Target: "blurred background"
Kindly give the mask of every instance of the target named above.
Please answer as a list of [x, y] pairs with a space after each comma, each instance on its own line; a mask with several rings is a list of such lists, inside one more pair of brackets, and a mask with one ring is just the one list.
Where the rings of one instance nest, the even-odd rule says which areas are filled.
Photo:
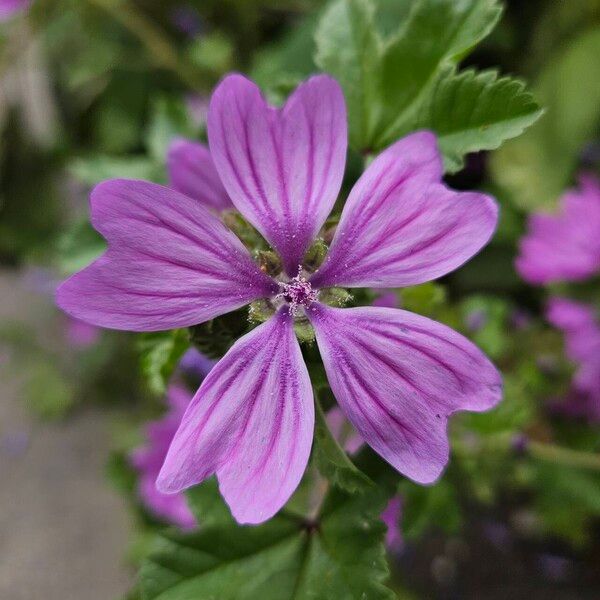
[[[212, 364], [180, 338], [160, 334], [130, 335], [106, 331], [69, 319], [55, 308], [52, 295], [58, 282], [102, 252], [103, 242], [88, 224], [88, 192], [95, 183], [114, 176], [166, 181], [165, 158], [169, 143], [178, 136], [203, 140], [209, 92], [224, 73], [234, 70], [249, 73], [273, 100], [281, 99], [301, 79], [316, 70], [314, 32], [328, 4], [323, 0], [0, 0], [0, 520], [0, 598], [9, 600], [122, 598], [128, 593], [153, 532], [168, 523], [186, 527], [185, 510], [160, 505], [144, 487], [152, 462], [144, 452], [153, 438], [147, 423], [176, 408], [178, 388], [193, 390]], [[533, 127], [496, 150], [469, 155], [463, 168], [447, 178], [456, 189], [483, 189], [497, 196], [502, 208], [501, 226], [491, 245], [468, 265], [441, 281], [405, 290], [400, 299], [403, 306], [450, 324], [475, 341], [504, 371], [505, 402], [491, 414], [459, 416], [453, 424], [453, 460], [445, 477], [430, 489], [403, 482], [395, 521], [400, 530], [389, 546], [394, 588], [406, 598], [571, 599], [600, 597], [600, 194], [600, 0], [516, 0], [504, 2], [505, 12], [495, 29], [462, 63], [524, 78], [546, 113]], [[411, 8], [412, 0], [377, 0], [378, 25], [383, 32], [398, 29]]]

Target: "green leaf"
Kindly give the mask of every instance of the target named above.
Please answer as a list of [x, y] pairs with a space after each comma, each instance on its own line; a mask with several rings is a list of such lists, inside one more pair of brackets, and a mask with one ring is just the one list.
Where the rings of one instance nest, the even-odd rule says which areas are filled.
[[139, 340], [139, 344], [141, 369], [151, 391], [157, 394], [164, 394], [169, 380], [179, 361], [190, 345], [188, 332], [184, 329], [173, 330], [173, 331], [149, 333], [143, 334]]
[[356, 467], [342, 447], [338, 443], [328, 427], [325, 415], [319, 401], [315, 398], [316, 417], [313, 456], [317, 466], [322, 475], [345, 491], [352, 493], [370, 488], [374, 485], [369, 478]]
[[340, 0], [331, 5], [320, 20], [315, 36], [316, 48], [315, 61], [318, 66], [335, 77], [343, 88], [347, 106], [350, 126], [349, 132], [351, 145], [359, 150], [368, 147], [374, 134], [377, 100], [376, 94], [379, 83], [382, 43], [377, 33], [374, 23], [374, 6], [370, 0]]
[[[335, 76], [343, 87], [348, 107], [351, 145], [361, 152], [372, 152], [383, 148], [402, 134], [414, 129], [416, 116], [432, 90], [432, 84], [449, 65], [455, 65], [471, 48], [491, 31], [501, 14], [501, 8], [497, 0], [417, 0], [409, 13], [403, 5], [397, 13], [400, 18], [394, 33], [383, 39], [377, 30], [374, 2], [370, 0], [339, 0], [328, 9], [321, 19], [315, 35], [316, 47], [315, 61], [319, 67]], [[386, 26], [385, 31], [389, 32], [391, 28]]]
[[398, 137], [398, 131], [404, 130], [406, 121], [411, 119], [414, 109], [423, 99], [423, 94], [430, 93], [429, 84], [434, 81], [441, 68], [447, 64], [454, 64], [474, 46], [491, 32], [499, 19], [502, 11], [500, 4], [495, 0], [417, 0], [405, 25], [387, 44], [382, 59], [381, 80], [384, 108], [383, 123], [375, 147], [382, 148]]
[[404, 499], [402, 519], [403, 534], [408, 539], [417, 539], [432, 529], [438, 529], [448, 533], [454, 533], [460, 528], [462, 521], [460, 508], [454, 487], [446, 479], [442, 479], [432, 486], [426, 486], [418, 485], [407, 480], [403, 481], [398, 490]]
[[188, 490], [186, 494], [188, 505], [191, 510], [202, 527], [207, 527], [219, 524], [230, 524], [234, 523], [233, 519], [229, 510], [222, 498], [220, 494], [216, 478], [213, 477]]
[[87, 266], [94, 260], [99, 257], [106, 248], [106, 242], [99, 233], [94, 230], [87, 218], [71, 224], [69, 228], [61, 237], [58, 241], [57, 262], [63, 274], [68, 275], [80, 270]]
[[490, 165], [493, 176], [499, 185], [507, 191], [510, 199], [519, 207], [526, 210], [553, 208], [569, 183], [576, 168], [579, 154], [585, 143], [591, 139], [600, 121], [600, 61], [596, 60], [600, 52], [600, 30], [595, 28], [585, 31], [565, 46], [560, 48], [547, 62], [534, 87], [535, 95], [547, 110], [547, 114], [523, 136], [507, 144], [493, 155]]
[[259, 526], [241, 527], [232, 522], [206, 526], [196, 533], [186, 535], [171, 531], [162, 536], [155, 553], [144, 563], [141, 572], [141, 585], [144, 600], [196, 600], [214, 598], [221, 600], [286, 600], [312, 598], [316, 600], [390, 600], [395, 595], [382, 584], [388, 574], [382, 540], [386, 528], [378, 517], [385, 504], [385, 498], [379, 493], [350, 496], [334, 490], [326, 500], [318, 524], [280, 515]]
[[457, 75], [454, 69], [449, 69], [438, 78], [429, 96], [420, 108], [411, 130], [426, 128], [436, 132], [445, 161], [447, 171], [454, 172], [463, 167], [463, 155], [474, 151], [496, 149], [507, 139], [518, 136], [541, 116], [543, 111], [535, 101], [531, 93], [526, 92], [524, 82], [506, 77], [499, 78], [496, 71], [486, 71], [478, 73], [473, 70], [467, 70]]
[[146, 145], [152, 158], [159, 164], [164, 164], [168, 148], [173, 139], [177, 137], [195, 138], [197, 133], [185, 105], [181, 100], [164, 96], [157, 98], [153, 105], [150, 123], [146, 135]]
[[79, 180], [88, 185], [94, 185], [106, 179], [120, 178], [141, 179], [155, 181], [161, 181], [161, 173], [154, 162], [146, 157], [116, 156], [98, 154], [82, 158], [77, 158], [70, 164], [70, 171]]

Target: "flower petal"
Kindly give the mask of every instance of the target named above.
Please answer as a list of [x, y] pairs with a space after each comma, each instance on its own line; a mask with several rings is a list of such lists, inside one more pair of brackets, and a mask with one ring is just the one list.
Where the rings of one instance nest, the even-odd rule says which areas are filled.
[[61, 285], [57, 291], [57, 303], [66, 312], [74, 317], [99, 326], [132, 331], [155, 331], [193, 325], [238, 308], [257, 298], [277, 293], [277, 287], [272, 280], [262, 273], [238, 238], [215, 216], [193, 199], [163, 186], [140, 181], [112, 180], [101, 184], [93, 191], [91, 201], [92, 224], [108, 240], [109, 248], [104, 255]]
[[528, 282], [534, 284], [546, 284], [561, 281], [578, 281], [586, 279], [600, 272], [600, 238], [597, 233], [600, 229], [600, 182], [595, 176], [583, 174], [580, 178], [580, 186], [578, 190], [570, 190], [562, 196], [560, 211], [555, 214], [533, 213], [529, 218], [527, 235], [520, 241], [520, 252], [516, 262], [517, 271]]
[[364, 440], [400, 472], [419, 483], [431, 483], [439, 476], [448, 460], [449, 449], [446, 429], [448, 417], [457, 410], [485, 411], [501, 400], [501, 378], [494, 366], [471, 342], [447, 327], [423, 317], [398, 309], [368, 307], [351, 309], [337, 309], [314, 303], [307, 313], [315, 329], [317, 341], [331, 387], [341, 407]]
[[170, 448], [157, 483], [159, 490], [172, 494], [200, 482], [216, 471], [221, 491], [239, 523], [259, 523], [271, 517], [283, 506], [300, 482], [310, 454], [314, 425], [314, 408], [311, 384], [293, 329], [292, 319], [285, 308], [268, 321], [239, 340], [209, 374], [191, 403]]
[[202, 144], [181, 138], [172, 141], [167, 154], [167, 162], [170, 184], [172, 188], [199, 201], [208, 208], [220, 211], [233, 207], [217, 172], [207, 147]]
[[338, 195], [343, 177], [347, 145], [346, 111], [342, 92], [335, 80], [323, 75], [314, 77], [299, 86], [281, 110], [268, 106], [255, 84], [239, 75], [233, 75], [224, 79], [214, 93], [209, 107], [208, 132], [211, 154], [224, 185], [237, 209], [257, 228], [281, 255], [289, 275], [295, 275], [305, 253], [327, 217]]
[[316, 287], [338, 286], [347, 287], [398, 287], [419, 284], [442, 276], [462, 265], [489, 241], [497, 223], [497, 208], [493, 199], [482, 194], [469, 192], [457, 193], [439, 183], [442, 173], [441, 160], [434, 135], [428, 132], [419, 132], [408, 136], [388, 148], [370, 165], [352, 190], [345, 206], [330, 249], [324, 263], [310, 281]]

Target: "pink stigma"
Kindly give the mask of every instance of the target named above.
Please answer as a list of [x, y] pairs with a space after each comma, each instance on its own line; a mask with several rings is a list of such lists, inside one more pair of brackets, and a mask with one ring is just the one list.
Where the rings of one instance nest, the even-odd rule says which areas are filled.
[[318, 290], [313, 290], [310, 283], [301, 273], [301, 267], [297, 275], [288, 282], [280, 282], [281, 292], [275, 297], [281, 298], [289, 304], [291, 314], [297, 316], [299, 308], [306, 308], [318, 299]]

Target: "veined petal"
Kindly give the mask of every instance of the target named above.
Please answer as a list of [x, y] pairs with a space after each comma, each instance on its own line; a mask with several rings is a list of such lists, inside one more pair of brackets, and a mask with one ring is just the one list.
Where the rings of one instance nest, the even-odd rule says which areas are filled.
[[492, 198], [479, 193], [452, 191], [441, 183], [442, 165], [434, 134], [419, 131], [402, 139], [383, 152], [368, 168], [351, 191], [327, 257], [310, 282], [317, 287], [341, 286], [346, 287], [399, 287], [419, 284], [439, 277], [457, 268], [479, 251], [491, 238], [497, 222], [497, 206]]
[[313, 77], [298, 87], [281, 110], [268, 106], [257, 86], [240, 75], [231, 75], [224, 79], [214, 93], [209, 107], [208, 132], [211, 154], [224, 185], [234, 205], [265, 237], [281, 255], [289, 275], [295, 275], [306, 251], [330, 212], [339, 192], [343, 176], [347, 146], [346, 110], [342, 92], [335, 80], [323, 75]]
[[276, 293], [278, 288], [272, 280], [262, 273], [238, 238], [216, 217], [196, 200], [160, 185], [141, 181], [113, 180], [102, 183], [94, 189], [91, 199], [91, 218], [93, 226], [107, 239], [109, 247], [104, 255], [62, 284], [57, 291], [57, 303], [66, 312], [74, 317], [98, 326], [133, 331], [155, 331], [193, 325], [241, 307], [255, 299]]
[[465, 338], [443, 325], [409, 312], [397, 309], [368, 307], [351, 309], [337, 309], [314, 303], [307, 313], [315, 329], [317, 341], [333, 393], [349, 419], [366, 442], [401, 473], [420, 483], [430, 483], [437, 479], [448, 461], [449, 449], [446, 427], [448, 417], [457, 410], [485, 411], [501, 400], [501, 379], [499, 373], [483, 353]]
[[202, 144], [181, 138], [173, 141], [168, 149], [167, 162], [170, 184], [172, 188], [201, 202], [205, 207], [210, 208], [218, 212], [233, 207], [231, 202], [217, 172], [207, 147]]
[[285, 308], [273, 317], [239, 340], [207, 376], [189, 407], [171, 446], [157, 482], [158, 489], [166, 493], [176, 493], [203, 480], [216, 471], [222, 493], [239, 523], [260, 523], [270, 518], [285, 504], [300, 482], [310, 454], [314, 425], [314, 408], [311, 384], [293, 329], [293, 320]]

